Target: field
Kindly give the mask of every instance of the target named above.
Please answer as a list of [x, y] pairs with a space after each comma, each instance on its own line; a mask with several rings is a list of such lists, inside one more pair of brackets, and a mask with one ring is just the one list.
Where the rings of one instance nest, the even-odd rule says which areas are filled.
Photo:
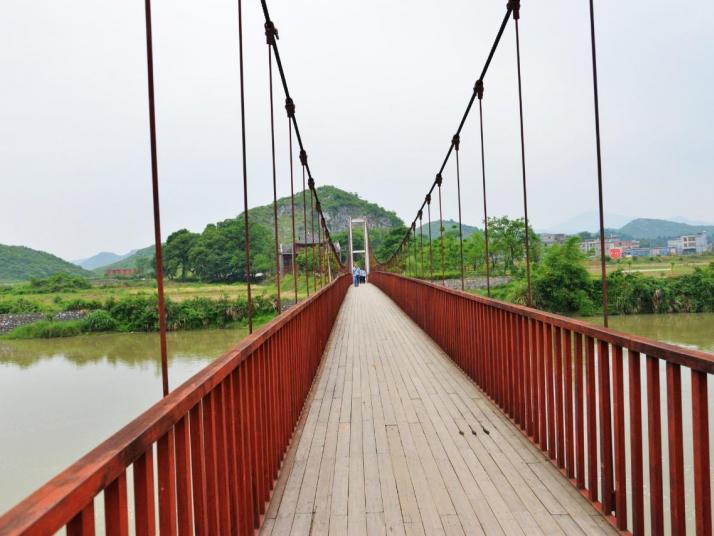
[[[85, 288], [43, 293], [14, 292], [13, 289], [21, 289], [20, 285], [9, 285], [10, 291], [5, 293], [4, 299], [20, 298], [40, 305], [43, 311], [61, 310], [63, 304], [79, 300], [104, 303], [110, 298], [117, 300], [137, 294], [152, 295], [156, 293], [156, 282], [152, 279], [145, 280], [113, 280], [109, 281], [101, 280], [92, 281], [90, 288]], [[231, 300], [247, 297], [247, 287], [246, 283], [218, 284], [165, 280], [165, 296], [175, 302], [181, 302], [194, 298], [208, 298], [216, 300], [226, 297]], [[275, 297], [276, 287], [273, 281], [252, 284], [252, 296]], [[292, 276], [288, 276], [281, 281], [281, 297], [286, 302], [294, 302], [294, 290]], [[299, 277], [298, 294], [300, 300], [307, 296], [305, 279], [304, 275]], [[311, 293], [313, 289], [313, 281], [311, 277], [310, 282]]]
[[[714, 261], [714, 255], [699, 255], [695, 256], [647, 257], [640, 258], [624, 259], [616, 261], [607, 261], [606, 268], [608, 274], [620, 269], [626, 272], [640, 273], [653, 277], [675, 277], [691, 273], [698, 267], [704, 268]], [[586, 265], [589, 273], [594, 277], [600, 277], [600, 262], [598, 258], [588, 258]]]

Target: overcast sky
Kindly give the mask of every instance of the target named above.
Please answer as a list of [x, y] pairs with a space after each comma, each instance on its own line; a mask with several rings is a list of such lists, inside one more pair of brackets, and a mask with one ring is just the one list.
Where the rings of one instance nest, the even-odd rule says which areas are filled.
[[[152, 225], [143, 0], [3, 0], [0, 37], [0, 243], [25, 245], [75, 260], [103, 250], [122, 252], [152, 243]], [[393, 210], [410, 222], [443, 158], [505, 10], [505, 1], [269, 0], [270, 11], [280, 34], [279, 44], [316, 183], [334, 184]], [[596, 0], [606, 212], [636, 217], [682, 217], [714, 222], [714, 106], [711, 95], [714, 84], [714, 1], [687, 6], [673, 0]], [[208, 223], [237, 215], [242, 205], [237, 54], [237, 10], [235, 0], [154, 0], [155, 67], [163, 236], [183, 227], [199, 231]], [[543, 229], [597, 208], [588, 8], [587, 0], [522, 1], [521, 35], [529, 209], [534, 227]], [[522, 215], [514, 26], [510, 22], [486, 79], [485, 116], [489, 209], [492, 215]], [[250, 206], [271, 201], [267, 85], [267, 55], [259, 0], [244, 0]], [[477, 114], [471, 116], [462, 135], [462, 179], [464, 222], [478, 224], [482, 218]], [[282, 92], [276, 85], [280, 195], [288, 194], [287, 129]], [[456, 217], [454, 162], [448, 164], [445, 177], [445, 215]]]

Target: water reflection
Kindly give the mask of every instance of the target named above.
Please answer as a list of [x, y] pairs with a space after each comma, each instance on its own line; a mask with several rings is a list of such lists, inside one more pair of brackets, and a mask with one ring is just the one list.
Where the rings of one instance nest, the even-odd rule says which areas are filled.
[[[13, 505], [160, 399], [161, 393], [159, 343], [157, 334], [107, 334], [60, 339], [16, 341], [0, 341], [0, 513]], [[168, 336], [170, 385], [173, 389], [204, 367], [206, 363], [219, 356], [247, 334], [244, 329], [191, 331], [172, 333]]]

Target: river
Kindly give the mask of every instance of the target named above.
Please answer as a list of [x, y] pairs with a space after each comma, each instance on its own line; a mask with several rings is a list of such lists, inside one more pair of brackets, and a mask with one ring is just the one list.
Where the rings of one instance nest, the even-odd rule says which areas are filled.
[[[161, 398], [161, 385], [157, 334], [107, 334], [48, 340], [0, 341], [0, 513], [6, 510]], [[714, 352], [714, 314], [681, 314], [677, 315], [640, 315], [611, 317], [611, 327], [617, 330]], [[176, 332], [168, 335], [170, 386], [176, 387], [245, 336], [245, 329]], [[689, 389], [688, 375], [683, 374], [683, 392]], [[691, 480], [691, 464], [688, 468], [687, 480]], [[691, 429], [691, 420], [685, 422], [685, 428]], [[665, 490], [669, 478], [665, 469]], [[591, 322], [598, 322], [597, 318], [587, 318]]]
[[[103, 334], [48, 340], [0, 341], [0, 513], [5, 511], [160, 399], [161, 383], [158, 334]], [[176, 332], [168, 334], [170, 387], [175, 387], [190, 377], [246, 335], [245, 329], [226, 329]]]

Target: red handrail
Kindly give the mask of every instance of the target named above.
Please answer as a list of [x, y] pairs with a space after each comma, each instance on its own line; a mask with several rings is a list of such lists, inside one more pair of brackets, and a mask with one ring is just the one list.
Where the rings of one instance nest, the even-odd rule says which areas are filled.
[[[673, 534], [685, 534], [688, 515], [698, 534], [712, 534], [707, 378], [714, 370], [714, 355], [626, 334], [569, 318], [466, 293], [423, 281], [384, 272], [372, 272], [369, 279], [389, 296], [440, 345], [456, 364], [506, 413], [517, 426], [618, 530], [644, 535], [647, 499], [651, 534], [663, 534], [666, 519]], [[684, 475], [682, 365], [691, 370], [692, 386], [691, 398], [693, 490], [687, 488]], [[666, 383], [669, 484], [669, 509], [665, 512], [663, 502], [660, 363], [666, 367]], [[645, 370], [647, 400], [643, 409], [641, 368]], [[646, 498], [643, 479], [645, 469], [649, 476], [648, 494]], [[649, 464], [643, 467], [646, 441]], [[643, 437], [643, 418], [647, 423], [647, 437]], [[626, 492], [630, 478], [631, 496]], [[695, 498], [685, 503], [686, 494]]]
[[0, 534], [52, 534], [66, 525], [68, 534], [94, 534], [94, 498], [104, 491], [106, 534], [126, 534], [128, 530], [127, 468], [133, 467], [134, 516], [137, 534], [153, 534], [156, 515], [153, 448], [156, 442], [158, 485], [158, 514], [160, 533], [209, 533], [251, 534], [259, 524], [287, 447], [316, 373], [333, 324], [350, 282], [349, 275], [341, 275], [332, 283], [278, 317], [199, 372], [144, 413], [0, 517]]

